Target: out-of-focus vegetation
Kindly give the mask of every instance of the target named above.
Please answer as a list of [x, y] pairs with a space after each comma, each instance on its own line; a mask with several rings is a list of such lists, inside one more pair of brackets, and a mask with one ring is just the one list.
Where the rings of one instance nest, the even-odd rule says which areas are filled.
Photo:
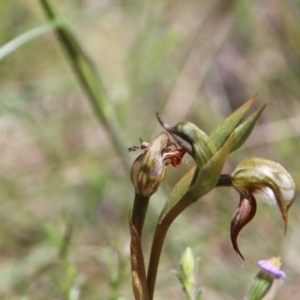
[[[128, 170], [118, 152], [109, 133], [97, 118], [87, 97], [78, 84], [65, 54], [55, 35], [49, 29], [35, 38], [7, 53], [1, 60], [0, 143], [0, 299], [132, 299], [129, 252], [128, 213], [132, 205], [134, 193]], [[299, 141], [300, 115], [300, 1], [140, 1], [52, 0], [53, 4], [64, 22], [70, 26], [93, 61], [101, 76], [107, 94], [128, 147], [139, 143], [138, 136], [148, 141], [161, 130], [155, 116], [157, 110], [170, 125], [187, 119], [209, 133], [223, 119], [255, 93], [259, 92], [256, 109], [264, 103], [269, 103], [252, 135], [241, 149], [231, 154], [223, 172], [232, 172], [239, 160], [252, 156], [258, 156], [279, 162], [292, 174], [298, 187], [300, 183]], [[289, 212], [289, 226], [287, 236], [283, 239], [283, 222], [278, 211], [260, 201], [255, 219], [244, 229], [239, 238], [239, 246], [247, 261], [241, 269], [230, 242], [229, 233], [230, 219], [239, 200], [237, 193], [230, 189], [221, 188], [213, 191], [185, 211], [172, 226], [167, 237], [157, 280], [156, 299], [183, 299], [181, 288], [171, 270], [176, 268], [184, 249], [189, 245], [200, 259], [197, 285], [204, 288], [203, 299], [242, 299], [252, 278], [257, 271], [256, 261], [280, 254], [287, 279], [276, 299], [300, 299], [299, 279], [300, 273], [299, 196]], [[0, 2], [0, 45], [4, 46], [21, 35], [48, 23], [38, 0], [17, 0]], [[194, 164], [190, 158], [178, 170], [169, 166], [166, 178], [157, 194], [151, 200], [145, 227], [144, 247], [150, 244], [155, 223], [164, 202], [173, 185]], [[139, 153], [132, 153], [130, 159], [134, 159]]]

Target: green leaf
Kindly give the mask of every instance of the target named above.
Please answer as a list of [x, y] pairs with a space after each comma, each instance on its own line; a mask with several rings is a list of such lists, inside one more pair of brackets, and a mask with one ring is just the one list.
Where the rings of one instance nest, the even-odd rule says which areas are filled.
[[223, 144], [228, 137], [240, 122], [252, 105], [255, 100], [257, 96], [257, 94], [253, 96], [245, 103], [239, 108], [235, 111], [225, 120], [215, 129], [211, 132], [210, 137], [211, 141], [215, 144], [216, 149], [219, 149]]
[[230, 152], [232, 152], [236, 150], [242, 146], [249, 136], [253, 129], [256, 122], [266, 106], [265, 104], [264, 106], [254, 113], [249, 117], [241, 124], [234, 130], [234, 139]]
[[42, 35], [47, 33], [55, 28], [55, 27], [60, 26], [60, 23], [58, 21], [45, 25], [40, 26], [30, 30], [12, 40], [0, 47], [0, 60], [2, 59], [13, 52], [26, 43]]
[[164, 217], [175, 205], [179, 200], [183, 198], [183, 197], [187, 192], [193, 180], [196, 169], [197, 171], [197, 166], [195, 166], [189, 170], [177, 183], [173, 189], [163, 209], [159, 220], [161, 221]]
[[231, 147], [234, 138], [232, 134], [225, 143], [222, 147], [209, 161], [201, 170], [200, 168], [193, 184], [188, 191], [188, 196], [196, 201], [198, 199], [209, 192], [209, 191], [215, 187], [218, 181], [219, 177]]

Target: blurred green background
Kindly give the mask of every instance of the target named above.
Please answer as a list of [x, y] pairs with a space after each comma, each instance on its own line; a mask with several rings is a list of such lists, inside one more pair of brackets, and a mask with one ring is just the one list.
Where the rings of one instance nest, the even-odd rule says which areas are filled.
[[[0, 62], [1, 99], [0, 104], [0, 299], [132, 299], [129, 257], [129, 237], [127, 217], [133, 202], [134, 191], [130, 179], [128, 167], [139, 153], [130, 153], [122, 158], [106, 126], [98, 119], [87, 96], [81, 88], [60, 43], [51, 29], [2, 56]], [[191, 1], [53, 0], [52, 3], [63, 20], [70, 26], [93, 61], [102, 79], [107, 98], [114, 112], [120, 135], [125, 141], [124, 148], [139, 144], [139, 136], [148, 142], [161, 130], [155, 116], [157, 110], [165, 122], [173, 125], [182, 120], [192, 121], [208, 133], [227, 116], [255, 93], [260, 92], [253, 111], [265, 103], [269, 103], [245, 146], [229, 156], [224, 172], [231, 173], [239, 161], [250, 156], [258, 156], [279, 162], [292, 174], [298, 187], [300, 179], [299, 143], [300, 123], [300, 1], [223, 1]], [[287, 236], [283, 239], [283, 223], [279, 211], [264, 203], [259, 203], [256, 217], [241, 233], [238, 240], [240, 249], [246, 259], [242, 269], [232, 249], [229, 236], [230, 220], [239, 200], [238, 194], [231, 189], [219, 188], [211, 192], [183, 213], [175, 222], [168, 233], [159, 269], [155, 299], [185, 299], [179, 283], [171, 270], [178, 268], [178, 263], [185, 248], [190, 245], [195, 255], [200, 258], [198, 285], [204, 288], [204, 299], [242, 299], [249, 283], [258, 270], [256, 262], [280, 254], [287, 279], [275, 299], [300, 299], [299, 277], [300, 273], [300, 210], [298, 196], [289, 213], [289, 226]], [[0, 47], [22, 35], [48, 22], [39, 1], [31, 0], [16, 0], [0, 2]], [[156, 220], [167, 196], [176, 182], [193, 164], [192, 158], [186, 158], [180, 169], [168, 168], [166, 177], [158, 193], [151, 199], [143, 240], [147, 261]]]

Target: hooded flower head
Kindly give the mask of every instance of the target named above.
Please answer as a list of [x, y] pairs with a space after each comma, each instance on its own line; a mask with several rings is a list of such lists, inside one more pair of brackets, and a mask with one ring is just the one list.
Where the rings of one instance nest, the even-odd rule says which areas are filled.
[[[170, 141], [168, 134], [164, 132], [162, 132], [156, 136], [153, 141], [149, 144], [142, 141], [141, 149], [145, 149], [145, 152], [139, 156], [134, 162], [131, 171], [131, 179], [134, 186], [137, 194], [145, 197], [149, 197], [156, 192], [160, 184], [163, 180], [165, 176], [165, 167], [171, 164], [175, 167], [179, 166], [184, 155], [186, 151], [182, 149], [176, 147], [176, 145]], [[134, 150], [140, 147], [133, 147], [128, 149], [130, 151]]]
[[231, 176], [232, 185], [240, 193], [240, 202], [238, 207], [233, 216], [231, 224], [231, 238], [234, 250], [242, 260], [243, 257], [238, 248], [236, 239], [240, 231], [246, 224], [252, 220], [256, 212], [256, 198], [260, 198], [265, 201], [273, 205], [277, 205], [284, 221], [284, 231], [286, 234], [287, 226], [287, 213], [295, 198], [295, 184], [293, 179], [289, 173], [279, 164], [269, 160], [258, 158], [250, 158], [241, 162], [237, 167]]

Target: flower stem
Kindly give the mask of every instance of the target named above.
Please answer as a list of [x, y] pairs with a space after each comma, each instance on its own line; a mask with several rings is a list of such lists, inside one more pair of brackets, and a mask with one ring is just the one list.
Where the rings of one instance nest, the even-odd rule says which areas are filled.
[[132, 221], [140, 237], [140, 240], [142, 237], [142, 231], [147, 210], [149, 202], [150, 197], [145, 197], [141, 195], [135, 194], [134, 205], [133, 204], [132, 215]]
[[220, 186], [232, 186], [232, 182], [231, 177], [229, 174], [221, 174], [216, 185], [217, 187]]
[[149, 295], [149, 299], [152, 300], [153, 298], [155, 285], [157, 274], [160, 257], [165, 238], [166, 235], [169, 228], [172, 223], [180, 213], [184, 211], [189, 205], [196, 201], [192, 199], [185, 194], [182, 198], [163, 218], [159, 218], [160, 222], [157, 224], [152, 244], [152, 247], [150, 257], [150, 263], [149, 261], [147, 280]]

